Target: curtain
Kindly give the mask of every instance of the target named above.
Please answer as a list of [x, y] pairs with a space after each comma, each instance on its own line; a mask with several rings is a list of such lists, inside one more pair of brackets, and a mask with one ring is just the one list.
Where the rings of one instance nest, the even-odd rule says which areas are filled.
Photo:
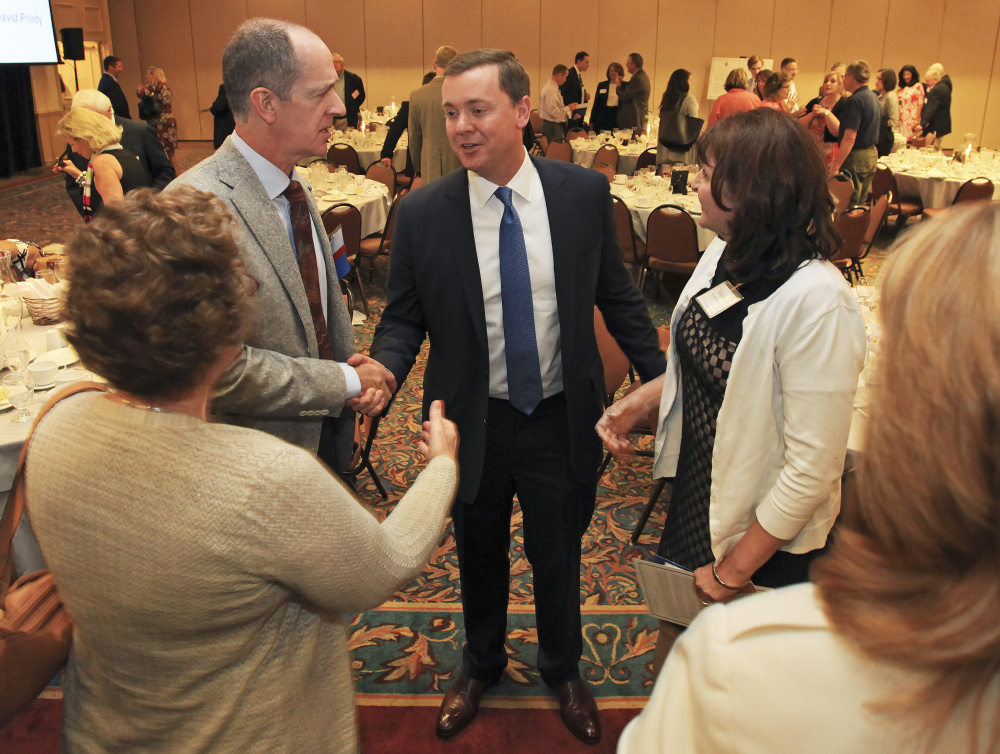
[[17, 172], [21, 172], [41, 165], [41, 156], [37, 136], [33, 99], [28, 65], [0, 65], [0, 178], [8, 177]]

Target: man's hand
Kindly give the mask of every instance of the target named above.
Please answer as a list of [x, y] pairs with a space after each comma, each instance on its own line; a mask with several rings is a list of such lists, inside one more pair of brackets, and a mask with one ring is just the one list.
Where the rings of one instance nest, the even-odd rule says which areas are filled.
[[392, 373], [375, 360], [361, 354], [355, 354], [348, 359], [348, 365], [354, 367], [361, 381], [362, 391], [360, 395], [347, 401], [346, 405], [350, 408], [368, 416], [377, 416], [383, 411], [390, 401], [397, 386], [395, 379]]

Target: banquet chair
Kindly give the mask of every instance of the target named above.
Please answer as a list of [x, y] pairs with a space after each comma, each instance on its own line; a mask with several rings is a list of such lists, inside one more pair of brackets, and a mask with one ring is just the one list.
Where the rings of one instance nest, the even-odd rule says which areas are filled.
[[549, 145], [547, 137], [539, 134], [535, 138], [535, 145], [531, 153], [540, 156], [545, 156]]
[[617, 171], [619, 160], [619, 153], [617, 148], [611, 144], [605, 144], [598, 149], [594, 158], [594, 162], [603, 162], [611, 166]]
[[624, 260], [627, 264], [632, 264], [638, 268], [637, 286], [641, 292], [645, 280], [646, 272], [645, 266], [646, 244], [636, 236], [632, 215], [628, 207], [622, 199], [612, 194], [613, 209], [618, 235], [619, 242], [623, 252]]
[[649, 167], [655, 167], [657, 156], [657, 149], [654, 147], [644, 150], [639, 156], [637, 160], [636, 167], [636, 171]]
[[841, 173], [828, 178], [829, 189], [835, 203], [834, 216], [835, 221], [841, 215], [849, 209], [850, 200], [854, 189], [854, 185], [850, 178]]
[[[987, 177], [977, 177], [966, 181], [961, 185], [952, 202], [952, 206], [961, 203], [979, 201], [991, 201], [994, 194], [994, 183]], [[933, 219], [946, 212], [948, 208], [925, 208], [922, 219]]]
[[909, 218], [920, 215], [925, 211], [920, 197], [906, 198], [900, 197], [896, 181], [891, 169], [883, 163], [878, 163], [872, 186], [872, 197], [874, 202], [887, 192], [891, 194], [888, 209], [888, 215], [897, 217], [895, 228], [897, 234]]
[[396, 210], [400, 200], [408, 193], [405, 189], [391, 205], [382, 233], [371, 236], [360, 240], [359, 247], [359, 254], [357, 262], [360, 277], [360, 266], [363, 261], [368, 267], [370, 283], [373, 279], [375, 270], [375, 261], [378, 256], [389, 256], [394, 227]]
[[537, 110], [538, 109], [532, 109], [529, 115], [529, 121], [536, 136], [536, 138], [541, 135], [543, 122], [541, 117]]
[[411, 192], [421, 187], [423, 183], [421, 175], [417, 175], [412, 178], [410, 186], [410, 190]]
[[566, 139], [568, 142], [578, 138], [582, 138], [586, 139], [589, 138], [589, 132], [585, 129], [578, 126], [572, 128], [567, 132]]
[[870, 252], [873, 246], [875, 241], [884, 228], [887, 220], [888, 212], [888, 206], [892, 196], [891, 191], [874, 202], [871, 208], [869, 227], [865, 237], [865, 242], [866, 246], [864, 254], [859, 258], [858, 271], [859, 277], [862, 273], [860, 269], [860, 260], [866, 258]]
[[545, 152], [545, 156], [549, 158], [568, 162], [572, 162], [572, 148], [569, 142], [564, 141], [562, 142], [553, 142], [548, 145]]
[[[356, 281], [365, 315], [369, 315], [369, 309], [367, 303], [362, 281], [356, 265], [361, 241], [362, 220], [360, 211], [354, 206], [345, 202], [334, 205], [322, 213], [322, 219], [325, 232], [331, 239], [338, 228], [342, 230], [347, 257], [351, 265], [351, 269], [344, 279], [352, 278]], [[336, 252], [336, 247], [331, 250]]]
[[591, 167], [605, 175], [610, 183], [613, 183], [616, 173], [615, 168], [605, 162], [594, 162]]
[[860, 269], [860, 259], [866, 252], [866, 237], [870, 224], [870, 210], [863, 206], [857, 206], [840, 215], [833, 225], [842, 239], [842, 245], [839, 251], [831, 257], [830, 261], [841, 271], [850, 282], [852, 278], [852, 273], [857, 274]]
[[[669, 274], [668, 280], [673, 283], [667, 290], [676, 302], [683, 285], [693, 272], [697, 264], [699, 256], [697, 225], [689, 213], [681, 207], [673, 204], [664, 204], [656, 208], [649, 216], [647, 222], [647, 229], [645, 269], [658, 274], [662, 287], [666, 287], [668, 281], [663, 278]], [[657, 301], [660, 296], [657, 288]]]
[[357, 175], [364, 175], [357, 152], [354, 147], [348, 144], [340, 143], [335, 143], [328, 150], [326, 160], [330, 165], [335, 167], [343, 165], [350, 173]]
[[365, 172], [365, 177], [374, 181], [380, 182], [388, 188], [388, 195], [391, 202], [397, 191], [397, 177], [395, 169], [391, 166], [385, 166], [379, 160], [371, 164]]

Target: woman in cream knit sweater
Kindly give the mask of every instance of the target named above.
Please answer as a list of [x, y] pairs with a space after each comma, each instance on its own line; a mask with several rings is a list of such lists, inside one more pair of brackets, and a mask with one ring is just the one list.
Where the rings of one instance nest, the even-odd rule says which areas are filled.
[[357, 750], [345, 615], [375, 607], [420, 572], [438, 538], [457, 483], [457, 432], [436, 403], [419, 447], [430, 462], [392, 514], [380, 524], [314, 456], [267, 434], [207, 421], [210, 389], [238, 351], [250, 314], [248, 282], [239, 263], [229, 216], [219, 199], [184, 187], [168, 194], [137, 192], [111, 208], [72, 243], [72, 283], [68, 297], [69, 339], [89, 367], [109, 379], [113, 392], [79, 394], [60, 403], [42, 420], [31, 442], [27, 504], [41, 547], [74, 623], [73, 649], [66, 676], [63, 748], [68, 751], [305, 752]]

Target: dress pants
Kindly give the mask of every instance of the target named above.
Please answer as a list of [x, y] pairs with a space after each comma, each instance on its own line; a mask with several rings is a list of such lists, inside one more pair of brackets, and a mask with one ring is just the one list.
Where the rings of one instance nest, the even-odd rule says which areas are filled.
[[544, 682], [551, 688], [578, 677], [582, 645], [580, 599], [581, 538], [589, 526], [595, 507], [597, 467], [586, 481], [575, 478], [569, 461], [566, 399], [562, 393], [543, 400], [530, 416], [521, 413], [504, 400], [489, 399], [485, 461], [479, 492], [473, 504], [457, 501], [452, 512], [459, 560], [466, 641], [463, 658], [464, 670], [469, 676], [489, 685], [499, 681], [508, 663], [505, 649], [510, 572], [510, 521], [515, 493], [523, 513], [524, 551], [532, 567], [539, 644], [537, 664]]
[[566, 136], [566, 124], [561, 122], [548, 121], [543, 119], [542, 124], [541, 133], [548, 139], [549, 143], [560, 141], [564, 141]]

